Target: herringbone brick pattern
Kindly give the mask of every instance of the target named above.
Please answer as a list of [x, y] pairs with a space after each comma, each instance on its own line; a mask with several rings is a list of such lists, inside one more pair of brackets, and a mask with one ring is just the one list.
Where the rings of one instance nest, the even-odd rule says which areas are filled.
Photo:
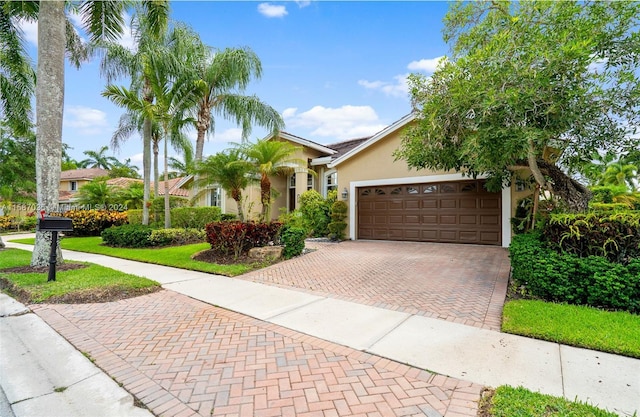
[[510, 266], [506, 249], [498, 247], [470, 245], [380, 241], [346, 241], [338, 244], [310, 242], [306, 246], [320, 249], [303, 256], [243, 275], [239, 278], [257, 282], [296, 288], [323, 295], [404, 312], [442, 319], [492, 330], [500, 330], [502, 309], [506, 293]]
[[32, 305], [33, 310], [81, 351], [85, 352], [104, 370], [144, 403], [158, 416], [289, 416], [312, 417], [347, 416], [387, 417], [396, 416], [475, 416], [482, 386], [430, 373], [218, 308], [170, 291], [163, 291], [145, 296], [104, 304], [58, 305]]

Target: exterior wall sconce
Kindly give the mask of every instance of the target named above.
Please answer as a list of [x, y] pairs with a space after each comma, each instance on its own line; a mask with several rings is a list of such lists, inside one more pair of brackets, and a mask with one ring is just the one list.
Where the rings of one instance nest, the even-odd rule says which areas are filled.
[[342, 192], [341, 195], [343, 200], [347, 200], [348, 195], [348, 191], [346, 187], [345, 187]]

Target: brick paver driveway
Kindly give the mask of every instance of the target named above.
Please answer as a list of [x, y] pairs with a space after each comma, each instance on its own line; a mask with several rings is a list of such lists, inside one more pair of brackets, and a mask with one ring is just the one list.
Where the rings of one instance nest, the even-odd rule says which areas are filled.
[[319, 249], [315, 252], [244, 275], [238, 278], [259, 282], [297, 288], [315, 293], [390, 309], [437, 318], [494, 330], [500, 330], [501, 315], [508, 282], [509, 264], [507, 249], [498, 247], [474, 245], [379, 241], [360, 241], [325, 243], [309, 242], [306, 247]]
[[482, 386], [441, 375], [437, 375], [296, 332], [285, 328], [215, 307], [170, 291], [164, 290], [153, 294], [104, 304], [54, 305], [33, 305], [33, 310], [78, 349], [91, 357], [95, 363], [144, 403], [157, 416], [177, 417], [198, 416], [252, 417], [271, 416], [325, 417], [337, 416], [384, 417], [402, 416], [467, 417], [476, 416]]

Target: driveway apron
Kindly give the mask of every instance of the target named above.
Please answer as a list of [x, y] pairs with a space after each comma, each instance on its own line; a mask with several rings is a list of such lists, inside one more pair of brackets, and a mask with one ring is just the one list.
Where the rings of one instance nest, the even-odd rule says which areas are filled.
[[346, 416], [446, 416], [450, 417], [475, 416], [482, 386], [476, 384], [428, 372], [297, 332], [207, 304], [168, 290], [121, 301], [99, 304], [57, 305], [32, 305], [31, 309], [147, 406], [156, 416], [189, 416], [288, 416], [311, 417]]

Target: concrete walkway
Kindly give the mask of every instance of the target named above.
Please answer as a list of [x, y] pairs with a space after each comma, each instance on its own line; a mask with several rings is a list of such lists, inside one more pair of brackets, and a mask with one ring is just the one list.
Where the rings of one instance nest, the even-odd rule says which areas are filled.
[[[540, 341], [427, 317], [349, 302], [299, 291], [236, 279], [88, 254], [64, 251], [65, 259], [91, 262], [158, 281], [167, 289], [186, 295], [194, 299], [321, 339], [359, 351], [451, 377], [451, 381], [465, 380], [481, 385], [495, 386], [506, 384], [525, 387], [535, 391], [585, 401], [625, 416], [640, 411], [640, 360]], [[446, 416], [472, 415], [462, 409], [445, 408]], [[423, 410], [421, 415], [441, 415], [436, 406], [431, 414]], [[7, 246], [29, 249], [28, 246], [7, 242]], [[478, 387], [466, 384], [470, 387], [479, 395]], [[454, 400], [455, 388], [447, 399]], [[433, 377], [424, 382], [433, 384]]]

